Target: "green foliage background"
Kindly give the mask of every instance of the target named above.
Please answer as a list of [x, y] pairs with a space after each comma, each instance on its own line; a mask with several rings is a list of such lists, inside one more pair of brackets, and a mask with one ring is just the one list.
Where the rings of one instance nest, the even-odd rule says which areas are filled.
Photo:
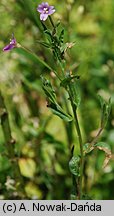
[[[26, 192], [26, 198], [33, 199], [70, 199], [70, 195], [72, 190], [72, 179], [68, 165], [70, 157], [70, 144], [77, 142], [76, 136], [73, 128], [69, 141], [67, 124], [63, 124], [62, 120], [52, 114], [46, 106], [46, 99], [42, 89], [40, 77], [41, 73], [47, 77], [53, 77], [52, 73], [29, 56], [24, 55], [15, 49], [7, 53], [2, 53], [2, 49], [9, 41], [14, 31], [17, 41], [34, 52], [52, 67], [54, 67], [54, 62], [51, 54], [49, 50], [41, 46], [37, 41], [42, 40], [43, 34], [42, 28], [36, 8], [41, 1], [31, 0], [1, 0], [0, 7], [0, 46], [1, 50], [0, 55], [0, 87], [8, 110], [10, 123], [13, 137], [16, 141], [15, 148], [15, 153], [17, 158], [24, 184], [24, 188]], [[85, 162], [84, 173], [84, 191], [93, 199], [114, 199], [114, 104], [114, 11], [114, 0], [72, 0], [54, 1], [48, 0], [49, 4], [55, 5], [56, 13], [52, 15], [56, 23], [59, 19], [65, 29], [65, 42], [76, 42], [75, 46], [67, 53], [66, 58], [70, 69], [76, 71], [80, 75], [81, 81], [80, 85], [82, 101], [78, 113], [84, 140], [90, 141], [96, 134], [99, 127], [100, 117], [100, 104], [97, 95], [102, 95], [106, 100], [111, 96], [112, 104], [111, 114], [106, 129], [102, 135], [101, 140], [110, 145], [112, 152], [112, 158], [105, 169], [101, 168], [104, 158], [104, 153], [97, 150], [88, 155]], [[20, 198], [15, 188], [15, 179], [10, 161], [7, 156], [7, 151], [2, 130], [0, 126], [0, 199], [16, 199]], [[54, 76], [53, 81], [60, 104], [64, 101], [61, 93], [63, 88], [58, 88], [58, 83]], [[79, 148], [77, 143], [77, 153]], [[49, 26], [51, 25], [46, 21]]]

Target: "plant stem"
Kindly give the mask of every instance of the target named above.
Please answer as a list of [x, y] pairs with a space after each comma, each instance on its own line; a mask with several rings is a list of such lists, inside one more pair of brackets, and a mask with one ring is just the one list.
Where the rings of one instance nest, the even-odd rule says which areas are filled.
[[83, 198], [82, 197], [82, 185], [83, 171], [84, 162], [83, 149], [82, 138], [80, 129], [77, 115], [76, 110], [73, 110], [75, 121], [75, 125], [77, 132], [79, 142], [80, 148], [81, 159], [80, 160], [80, 172], [79, 187], [79, 199]]
[[51, 24], [53, 28], [52, 35], [53, 37], [56, 33], [56, 28], [53, 21], [51, 16], [49, 16], [49, 19]]
[[78, 118], [76, 110], [76, 106], [73, 102], [73, 100], [70, 89], [70, 84], [69, 87], [69, 91], [68, 91], [70, 98], [72, 108], [74, 116], [75, 124], [75, 126], [76, 130], [79, 143], [80, 147], [80, 153], [81, 157], [80, 162], [80, 171], [79, 186], [78, 195], [78, 199], [82, 199], [82, 185], [83, 171], [84, 161], [83, 148], [82, 137], [80, 128], [78, 120]]
[[102, 126], [101, 129], [100, 127], [97, 134], [90, 144], [90, 147], [94, 146], [94, 143], [95, 145], [100, 136], [103, 130]]
[[[73, 137], [72, 128], [72, 121], [70, 122], [64, 122], [64, 124], [66, 132], [68, 143], [69, 149], [71, 149]], [[70, 112], [68, 102], [65, 94], [63, 94], [63, 98], [65, 105], [67, 113], [70, 114]], [[70, 156], [71, 158], [72, 155], [72, 151]]]
[[55, 26], [53, 21], [50, 15], [49, 18], [49, 19], [51, 23], [53, 28], [55, 29]]

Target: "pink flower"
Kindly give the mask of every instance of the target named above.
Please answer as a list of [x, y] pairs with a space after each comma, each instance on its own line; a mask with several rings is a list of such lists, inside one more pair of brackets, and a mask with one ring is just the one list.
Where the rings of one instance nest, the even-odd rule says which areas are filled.
[[17, 47], [17, 43], [15, 37], [14, 39], [14, 35], [12, 35], [12, 39], [11, 39], [10, 43], [3, 48], [3, 51], [9, 51], [14, 48]]
[[50, 5], [46, 2], [41, 3], [43, 4], [39, 4], [37, 10], [40, 14], [40, 20], [41, 20], [45, 21], [48, 17], [50, 15], [54, 13], [55, 11], [54, 6], [48, 6]]

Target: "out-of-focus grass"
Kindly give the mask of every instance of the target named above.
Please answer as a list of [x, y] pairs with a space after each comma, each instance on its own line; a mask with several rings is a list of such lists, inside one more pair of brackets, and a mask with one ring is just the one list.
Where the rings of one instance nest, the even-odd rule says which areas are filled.
[[[46, 100], [41, 86], [40, 75], [42, 73], [48, 76], [49, 72], [45, 67], [38, 64], [25, 56], [19, 54], [14, 50], [8, 53], [3, 53], [2, 48], [8, 43], [13, 31], [18, 42], [32, 50], [52, 67], [54, 65], [53, 60], [49, 51], [45, 49], [36, 42], [42, 38], [43, 34], [39, 20], [39, 15], [36, 11], [36, 6], [41, 1], [1, 0], [0, 9], [0, 46], [1, 50], [0, 55], [0, 88], [5, 99], [5, 102], [8, 109], [12, 135], [16, 139], [15, 150], [16, 154], [19, 159], [19, 165], [24, 182], [24, 186], [27, 194], [27, 198], [46, 199], [69, 199], [72, 186], [72, 182], [68, 166], [69, 158], [69, 145], [67, 140], [67, 136], [64, 125], [58, 117], [53, 116], [46, 106]], [[79, 114], [81, 126], [83, 133], [83, 139], [89, 141], [94, 137], [99, 126], [100, 118], [100, 105], [98, 101], [97, 94], [103, 95], [105, 99], [112, 97], [112, 109], [109, 122], [105, 131], [104, 131], [101, 139], [109, 144], [114, 155], [114, 61], [114, 42], [113, 38], [114, 8], [114, 2], [110, 0], [81, 1], [65, 0], [58, 4], [58, 1], [54, 1], [48, 0], [49, 3], [55, 5], [56, 13], [52, 15], [56, 22], [59, 19], [63, 24], [66, 31], [64, 40], [77, 43], [68, 53], [66, 57], [69, 67], [78, 73], [81, 77], [81, 90], [82, 100]], [[114, 199], [114, 193], [112, 185], [114, 184], [114, 164], [112, 159], [106, 168], [102, 170], [102, 163], [104, 156], [100, 151], [96, 151], [95, 154], [91, 154], [86, 158], [85, 169], [85, 180], [86, 186], [84, 191], [95, 199]], [[12, 169], [7, 157], [5, 155], [4, 138], [0, 127], [0, 189], [1, 199], [6, 198], [16, 198], [15, 190], [10, 184], [8, 179], [13, 179]], [[58, 96], [58, 100], [61, 101], [62, 97], [60, 93], [61, 89], [57, 89], [57, 84], [55, 79], [55, 86]], [[76, 142], [76, 137], [74, 132], [72, 143]], [[32, 2], [33, 7], [28, 4]], [[10, 187], [7, 186], [9, 183]]]

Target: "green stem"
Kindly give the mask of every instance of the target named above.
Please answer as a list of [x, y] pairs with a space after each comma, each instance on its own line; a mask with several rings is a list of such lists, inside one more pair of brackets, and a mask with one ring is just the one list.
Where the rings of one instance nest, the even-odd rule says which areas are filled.
[[[68, 142], [69, 149], [73, 148], [72, 147], [73, 134], [72, 131], [72, 121], [70, 122], [66, 122], [64, 121], [65, 128]], [[65, 105], [67, 113], [70, 114], [70, 112], [67, 99], [65, 94], [63, 94], [63, 98]], [[71, 158], [72, 154], [72, 152], [70, 156]]]
[[56, 33], [56, 28], [53, 21], [51, 16], [49, 16], [49, 19], [53, 28], [52, 35], [53, 37]]
[[80, 162], [80, 172], [79, 185], [78, 198], [81, 199], [82, 199], [82, 183], [83, 173], [84, 161], [83, 146], [82, 137], [80, 128], [77, 114], [76, 110], [76, 106], [73, 102], [73, 100], [70, 89], [70, 84], [69, 86], [69, 91], [68, 91], [70, 98], [72, 108], [74, 116], [75, 124], [75, 126], [76, 130], [79, 143], [80, 147], [80, 153], [81, 157]]
[[51, 16], [49, 16], [49, 19], [51, 23], [53, 28], [55, 29], [55, 26]]
[[77, 131], [78, 137], [80, 148], [81, 159], [80, 164], [80, 172], [79, 187], [79, 191], [80, 189], [79, 194], [79, 199], [82, 199], [82, 185], [83, 171], [84, 162], [83, 147], [82, 138], [80, 129], [77, 115], [76, 111], [77, 110], [73, 111], [75, 120], [75, 126]]
[[102, 126], [98, 131], [97, 135], [95, 137], [91, 142], [89, 146], [89, 148], [94, 146], [99, 138], [103, 130]]

